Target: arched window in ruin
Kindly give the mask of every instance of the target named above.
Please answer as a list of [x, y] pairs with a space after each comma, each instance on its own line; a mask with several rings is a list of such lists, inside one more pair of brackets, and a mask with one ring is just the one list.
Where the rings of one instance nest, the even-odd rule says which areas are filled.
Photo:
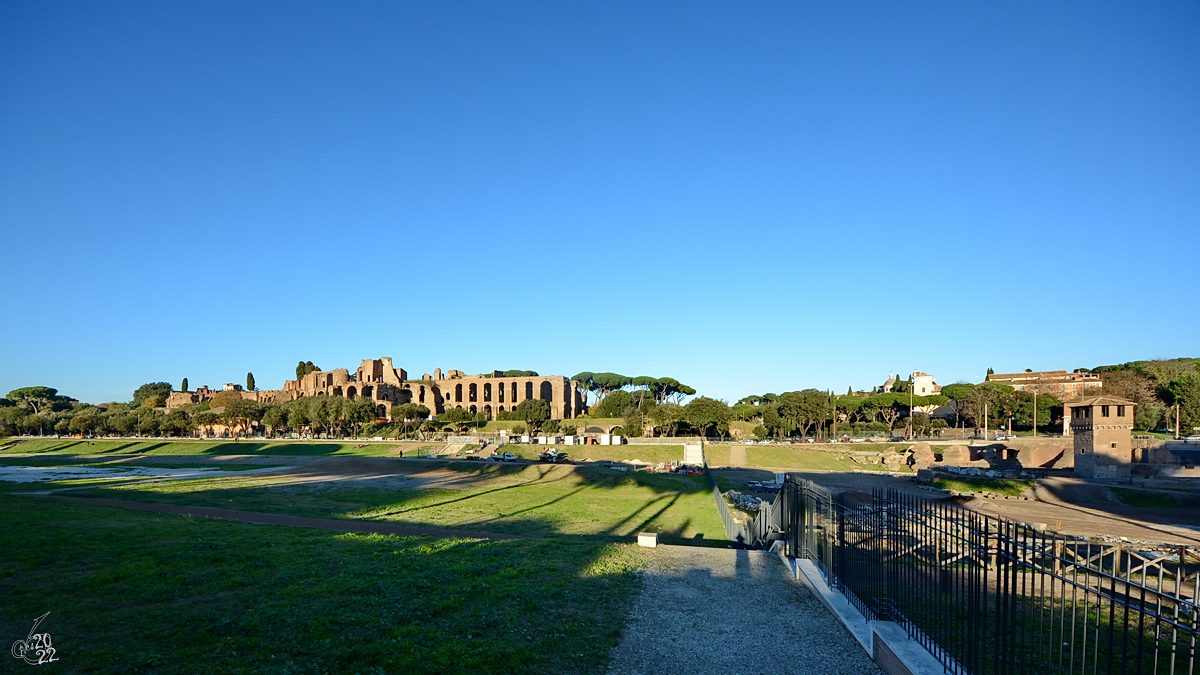
[[547, 381], [543, 381], [540, 386], [540, 398], [548, 402], [553, 402], [553, 385]]
[[357, 389], [352, 386], [347, 388], [346, 393], [346, 397], [351, 400], [355, 399], [357, 395]]
[[418, 403], [425, 403], [425, 387], [420, 385], [419, 392], [419, 396]]
[[316, 395], [317, 396], [324, 396], [326, 395], [324, 391], [318, 391]]
[[377, 419], [387, 419], [387, 410], [385, 406], [379, 405], [376, 409], [376, 413]]
[[463, 397], [462, 384], [455, 384], [455, 402], [463, 402]]
[[534, 398], [534, 385], [530, 380], [525, 383], [525, 400], [530, 400]]
[[335, 387], [332, 395], [335, 396], [340, 397], [344, 395], [343, 391], [341, 387]]
[[502, 382], [497, 385], [498, 402], [505, 403], [505, 384]]
[[486, 402], [492, 400], [492, 387], [491, 383], [485, 383], [483, 387], [483, 400]]
[[501, 405], [498, 410], [502, 413], [503, 412], [505, 411], [505, 406]]
[[518, 382], [511, 382], [511, 398], [510, 402], [515, 404], [518, 400]]
[[478, 399], [478, 389], [477, 384], [471, 383], [469, 386], [469, 402], [476, 402]]
[[484, 412], [488, 420], [492, 420], [492, 407], [489, 405], [484, 405]]
[[371, 398], [373, 394], [373, 386], [364, 386], [361, 392], [362, 397], [367, 398]]
[[469, 412], [473, 414], [477, 413], [477, 408], [474, 404], [469, 407]]

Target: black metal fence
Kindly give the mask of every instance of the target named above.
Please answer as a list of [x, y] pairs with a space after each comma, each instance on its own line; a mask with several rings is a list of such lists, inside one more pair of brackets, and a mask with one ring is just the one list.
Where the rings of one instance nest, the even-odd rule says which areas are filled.
[[833, 588], [840, 590], [867, 618], [896, 621], [940, 660], [948, 673], [997, 674], [1175, 674], [1196, 672], [1200, 632], [1199, 571], [1200, 552], [1190, 548], [1137, 546], [1093, 541], [1037, 531], [1025, 525], [978, 514], [949, 501], [936, 502], [890, 491], [876, 491], [869, 501], [856, 501], [790, 475], [769, 516], [745, 526], [744, 541], [751, 544], [770, 517], [782, 528], [788, 555], [812, 560]]
[[728, 540], [736, 546], [747, 548], [761, 548], [769, 546], [771, 541], [783, 538], [783, 510], [779, 497], [756, 514], [736, 513], [730, 507], [709, 473], [709, 482], [718, 511], [722, 518]]

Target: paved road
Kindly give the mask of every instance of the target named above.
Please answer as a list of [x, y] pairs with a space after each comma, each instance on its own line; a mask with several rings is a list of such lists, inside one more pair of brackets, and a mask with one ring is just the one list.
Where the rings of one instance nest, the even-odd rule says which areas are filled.
[[609, 672], [614, 675], [681, 673], [695, 673], [869, 675], [881, 672], [845, 628], [801, 584], [793, 579], [776, 556], [767, 552], [709, 548], [667, 546], [646, 550], [652, 561], [645, 573], [643, 589], [635, 603], [621, 642], [613, 652]]

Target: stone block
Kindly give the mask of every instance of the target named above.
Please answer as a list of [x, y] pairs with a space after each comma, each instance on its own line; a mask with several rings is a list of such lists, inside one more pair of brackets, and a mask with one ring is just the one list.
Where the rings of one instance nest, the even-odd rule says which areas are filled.
[[951, 466], [970, 466], [974, 460], [970, 448], [963, 445], [953, 445], [943, 450], [942, 459], [943, 464]]
[[653, 532], [640, 532], [638, 535], [637, 542], [639, 546], [646, 547], [657, 547], [659, 543], [658, 534]]
[[927, 468], [935, 462], [935, 456], [929, 443], [921, 442], [913, 445], [910, 449], [912, 456], [912, 465], [918, 469]]

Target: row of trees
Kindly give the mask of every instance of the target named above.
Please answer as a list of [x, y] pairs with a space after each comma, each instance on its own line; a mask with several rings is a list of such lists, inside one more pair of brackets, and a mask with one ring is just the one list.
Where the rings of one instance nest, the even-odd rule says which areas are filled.
[[[680, 404], [683, 398], [697, 394], [695, 389], [669, 377], [658, 378], [647, 376], [632, 377], [609, 372], [595, 373], [586, 371], [577, 374], [572, 378], [580, 389], [595, 396], [597, 407], [603, 404], [607, 397], [614, 392], [623, 391], [638, 396], [642, 401], [648, 396], [656, 403], [669, 403]], [[607, 416], [592, 411], [592, 416], [597, 417]]]
[[731, 408], [738, 419], [762, 423], [754, 430], [757, 436], [825, 435], [830, 437], [843, 433], [886, 433], [895, 428], [904, 428], [906, 434], [925, 434], [945, 425], [944, 421], [929, 417], [928, 412], [947, 403], [949, 398], [941, 395], [915, 396], [900, 392], [877, 394], [850, 394], [839, 396], [813, 389], [802, 391], [746, 396]]
[[[60, 395], [53, 388], [32, 387], [15, 390], [0, 401], [0, 434], [45, 435], [136, 435], [182, 437], [224, 426], [233, 435], [248, 435], [261, 432], [269, 436], [292, 432], [330, 437], [352, 435], [379, 435], [393, 428], [400, 435], [417, 434], [421, 436], [438, 431], [464, 431], [487, 422], [485, 415], [458, 408], [448, 409], [434, 421], [429, 407], [413, 403], [394, 406], [392, 412], [393, 422], [380, 422], [372, 401], [363, 399], [352, 400], [341, 397], [308, 397], [280, 404], [265, 404], [243, 399], [238, 392], [217, 392], [211, 401], [184, 406], [168, 411], [162, 408], [164, 396], [171, 391], [170, 383], [156, 382], [138, 388], [130, 402], [100, 406], [88, 405]], [[518, 420], [527, 423], [513, 428], [514, 433], [533, 431], [574, 433], [575, 427], [550, 419], [550, 406], [545, 400], [533, 399], [501, 414], [501, 419]]]
[[[927, 434], [945, 422], [928, 417], [929, 409], [949, 404], [954, 408], [954, 425], [999, 428], [1011, 422], [1016, 429], [1051, 428], [1061, 422], [1062, 402], [1050, 394], [1037, 396], [995, 383], [949, 385], [935, 396], [910, 396], [903, 381], [895, 383], [898, 391], [881, 394], [849, 393], [840, 397], [813, 389], [745, 397], [733, 405], [703, 396], [683, 405], [681, 400], [697, 391], [673, 378], [631, 377], [613, 373], [582, 372], [573, 377], [582, 389], [596, 397], [590, 417], [623, 418], [625, 435], [729, 434], [732, 420], [756, 422], [755, 433], [759, 437], [874, 432], [903, 428], [910, 434]], [[14, 390], [0, 400], [0, 434], [102, 434], [186, 435], [217, 424], [245, 434], [259, 428], [269, 434], [289, 432], [333, 435], [379, 433], [386, 426], [376, 421], [376, 412], [369, 401], [327, 397], [307, 398], [278, 405], [265, 405], [243, 400], [238, 392], [218, 392], [211, 402], [168, 411], [162, 410], [173, 387], [167, 382], [150, 382], [136, 389], [130, 402], [97, 406], [82, 404], [50, 387], [27, 387]], [[1104, 375], [1104, 392], [1136, 402], [1135, 427], [1146, 430], [1171, 428], [1176, 408], [1184, 434], [1200, 426], [1200, 358], [1130, 362], [1090, 370]], [[483, 414], [450, 408], [434, 422], [427, 407], [408, 403], [394, 408], [395, 426], [402, 433], [468, 429], [486, 422]], [[551, 420], [549, 404], [535, 398], [499, 415], [499, 419], [521, 421], [521, 431], [574, 432], [574, 425]], [[297, 377], [319, 369], [311, 361], [297, 364]], [[254, 386], [252, 373], [247, 375], [247, 389]], [[516, 375], [533, 371], [504, 371]]]

